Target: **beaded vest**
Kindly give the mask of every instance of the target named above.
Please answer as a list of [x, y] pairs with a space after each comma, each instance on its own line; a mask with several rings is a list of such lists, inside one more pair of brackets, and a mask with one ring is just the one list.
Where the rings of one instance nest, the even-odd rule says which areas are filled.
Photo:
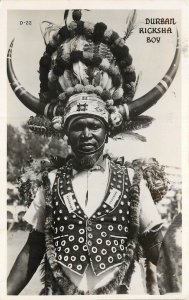
[[65, 266], [80, 275], [84, 273], [87, 266], [91, 264], [93, 271], [96, 276], [111, 268], [122, 264], [127, 251], [128, 238], [130, 222], [130, 195], [129, 197], [130, 184], [126, 168], [112, 162], [110, 162], [110, 171], [109, 184], [104, 198], [100, 206], [90, 218], [87, 217], [78, 202], [74, 193], [71, 180], [72, 172], [72, 165], [70, 161], [68, 164], [57, 171], [56, 178], [54, 183], [52, 196], [53, 200], [53, 221], [55, 260], [60, 264]]

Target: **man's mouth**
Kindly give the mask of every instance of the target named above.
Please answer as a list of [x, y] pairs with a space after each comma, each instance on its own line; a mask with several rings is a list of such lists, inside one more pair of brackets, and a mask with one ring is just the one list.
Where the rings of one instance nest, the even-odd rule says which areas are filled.
[[79, 148], [82, 150], [88, 151], [95, 150], [95, 145], [93, 143], [85, 142], [81, 144], [80, 144]]

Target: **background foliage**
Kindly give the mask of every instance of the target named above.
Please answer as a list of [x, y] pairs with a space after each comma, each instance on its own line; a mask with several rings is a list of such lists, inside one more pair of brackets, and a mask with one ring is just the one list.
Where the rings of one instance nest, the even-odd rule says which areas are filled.
[[61, 140], [38, 136], [31, 133], [25, 124], [20, 129], [11, 125], [7, 125], [7, 181], [12, 183], [16, 183], [17, 179], [22, 171], [22, 167], [26, 166], [27, 162], [31, 156], [34, 158], [46, 158], [51, 155], [56, 156], [56, 155], [64, 157], [68, 156], [68, 148], [66, 140], [64, 139]]

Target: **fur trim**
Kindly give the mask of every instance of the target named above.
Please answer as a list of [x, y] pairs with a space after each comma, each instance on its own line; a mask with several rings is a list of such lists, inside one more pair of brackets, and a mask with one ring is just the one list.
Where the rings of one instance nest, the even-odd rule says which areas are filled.
[[156, 269], [157, 268], [153, 265], [152, 264], [148, 259], [145, 259], [146, 276], [146, 283], [147, 293], [151, 295], [153, 295], [157, 294], [158, 287], [157, 284]]

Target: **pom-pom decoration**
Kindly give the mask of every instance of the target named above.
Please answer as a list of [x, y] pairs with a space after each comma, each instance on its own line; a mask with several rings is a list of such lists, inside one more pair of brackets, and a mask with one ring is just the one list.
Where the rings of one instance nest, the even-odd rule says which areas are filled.
[[111, 123], [113, 126], [114, 127], [118, 127], [122, 124], [123, 118], [121, 114], [117, 111], [116, 111], [112, 113], [111, 112], [110, 117]]
[[107, 28], [107, 27], [104, 23], [100, 22], [102, 23], [96, 23], [94, 27], [93, 37], [93, 41], [96, 43], [98, 43], [102, 41], [104, 36], [104, 33]]
[[63, 120], [62, 116], [57, 116], [53, 118], [52, 121], [52, 125], [54, 129], [58, 131], [62, 131], [63, 130], [62, 126], [63, 122]]
[[123, 90], [120, 86], [120, 88], [116, 89], [112, 96], [113, 100], [117, 100], [121, 98], [122, 98], [123, 94]]
[[72, 14], [72, 16], [74, 21], [79, 21], [80, 20], [82, 15], [81, 10], [74, 10]]

